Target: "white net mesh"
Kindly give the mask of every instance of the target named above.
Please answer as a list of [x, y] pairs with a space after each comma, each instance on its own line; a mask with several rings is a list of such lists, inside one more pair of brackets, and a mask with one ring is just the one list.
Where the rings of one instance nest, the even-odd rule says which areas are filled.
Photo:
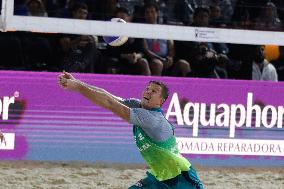
[[247, 30], [231, 29], [209, 28], [205, 28], [184, 26], [162, 25], [156, 24], [156, 25], [132, 23], [125, 24], [108, 22], [107, 21], [81, 20], [58, 18], [23, 16], [16, 16], [13, 14], [14, 8], [14, 0], [2, 0], [2, 16], [0, 24], [5, 31], [24, 31], [56, 33], [64, 33], [96, 35], [120, 35], [141, 38], [149, 38], [170, 39], [186, 41], [195, 41], [218, 42], [245, 44], [267, 44], [284, 45], [284, 33], [282, 32]]

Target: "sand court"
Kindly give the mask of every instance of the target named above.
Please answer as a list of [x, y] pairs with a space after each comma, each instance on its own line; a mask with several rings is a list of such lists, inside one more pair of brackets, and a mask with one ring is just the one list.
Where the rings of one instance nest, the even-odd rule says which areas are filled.
[[[11, 189], [30, 189], [80, 189], [126, 189], [132, 184], [141, 179], [145, 174], [145, 165], [126, 165], [99, 163], [95, 164], [91, 164], [76, 162], [63, 163], [26, 161], [1, 161], [0, 164], [1, 171], [0, 178], [0, 188]], [[215, 168], [195, 167], [199, 175], [204, 184], [205, 188], [210, 189], [223, 189], [227, 188], [236, 189], [284, 189], [284, 172], [283, 168], [273, 168], [268, 169], [264, 168]]]

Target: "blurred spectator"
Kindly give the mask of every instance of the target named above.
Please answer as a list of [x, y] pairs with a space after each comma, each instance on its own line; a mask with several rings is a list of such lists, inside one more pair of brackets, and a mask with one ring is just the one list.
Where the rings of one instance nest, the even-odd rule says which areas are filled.
[[258, 1], [252, 0], [237, 0], [236, 4], [235, 2], [235, 7], [233, 12], [232, 21], [232, 22], [235, 27], [239, 27], [242, 28], [242, 26], [247, 27], [243, 29], [251, 29], [252, 25], [255, 21], [260, 15], [261, 11], [261, 7], [263, 7], [267, 2], [267, 0], [256, 0]]
[[[38, 33], [33, 33], [25, 32], [21, 34], [22, 41], [22, 45], [24, 50], [25, 58], [26, 65], [25, 65], [28, 70], [40, 70], [38, 71], [48, 70], [52, 63], [52, 51], [53, 53], [52, 47], [48, 38], [47, 35]], [[48, 16], [43, 2], [42, 0], [27, 0], [26, 4], [28, 11], [27, 15], [30, 16], [35, 16], [46, 17]]]
[[227, 55], [222, 54], [218, 54], [220, 55], [217, 55], [217, 59], [215, 68], [216, 74], [220, 77], [218, 78], [224, 79], [228, 79], [228, 77], [227, 68], [230, 62], [230, 60]]
[[71, 11], [72, 18], [77, 19], [86, 20], [88, 16], [88, 8], [86, 4], [85, 3], [75, 2], [74, 5], [73, 3], [71, 8], [72, 13]]
[[29, 70], [35, 70], [42, 71], [47, 70], [49, 65], [52, 64], [52, 48], [46, 34], [36, 33], [24, 32], [22, 35], [22, 45], [24, 50], [26, 67]]
[[[229, 51], [227, 44], [223, 43], [212, 43], [210, 42], [204, 43], [185, 41], [175, 41], [176, 60], [184, 60], [190, 63], [191, 72], [190, 76], [194, 77], [217, 78], [228, 78], [227, 68], [227, 64], [229, 65], [230, 62], [228, 57], [226, 55]], [[195, 9], [193, 17], [193, 22], [190, 26], [201, 27], [208, 27], [210, 20], [210, 11], [208, 7], [199, 7]]]
[[27, 16], [28, 14], [28, 10], [26, 4], [26, 0], [14, 0], [14, 14], [17, 15]]
[[262, 46], [256, 46], [254, 54], [253, 53], [254, 57], [252, 68], [252, 79], [255, 80], [275, 81], [278, 81], [278, 76], [275, 67], [269, 62], [264, 58], [264, 47]]
[[280, 30], [281, 28], [281, 22], [279, 18], [278, 17], [277, 9], [273, 2], [269, 2], [263, 7], [262, 8], [260, 14], [256, 19], [255, 24], [255, 29], [264, 30]]
[[278, 80], [280, 81], [284, 81], [284, 47], [282, 46], [279, 47], [280, 55], [279, 53], [279, 58], [271, 62], [274, 66], [276, 69], [278, 76]]
[[99, 20], [110, 20], [113, 16], [115, 13], [116, 8], [120, 6], [119, 5], [118, 0], [104, 0], [100, 1], [96, 1], [96, 8], [94, 13], [93, 14], [94, 19]]
[[133, 15], [135, 7], [138, 7], [142, 5], [142, 0], [118, 0], [120, 8], [121, 7], [123, 7], [127, 9], [131, 15]]
[[58, 5], [59, 8], [64, 8], [66, 5], [68, 1], [71, 1], [69, 0], [48, 0], [46, 1], [51, 1], [54, 5], [54, 3]]
[[[77, 3], [85, 3], [88, 7], [88, 19], [94, 19], [94, 13], [98, 10], [96, 10], [98, 2], [100, 2], [101, 1], [91, 0], [46, 0], [46, 7], [48, 7], [49, 15], [50, 16], [55, 17], [72, 18], [72, 7]], [[52, 16], [51, 14], [52, 12]]]
[[48, 16], [43, 3], [41, 0], [28, 0], [27, 2], [28, 16], [37, 16], [46, 17]]
[[283, 21], [284, 19], [284, 1], [282, 0], [272, 0], [272, 2], [276, 5], [278, 14], [280, 20]]
[[[144, 39], [144, 45], [145, 53], [149, 62], [152, 75], [157, 75], [159, 76], [163, 74], [166, 75], [182, 76], [186, 76], [189, 73], [190, 69], [188, 62], [184, 61], [182, 61], [174, 62], [174, 43], [172, 40], [154, 39]], [[159, 10], [157, 5], [152, 3], [150, 4], [146, 4], [144, 9], [145, 13], [145, 19], [146, 23], [153, 24], [157, 24], [158, 22], [158, 16]]]
[[17, 35], [17, 33], [0, 32], [0, 48], [1, 56], [0, 69], [8, 69], [19, 70], [23, 70], [25, 69], [24, 64], [24, 57], [20, 39]]
[[144, 7], [141, 5], [135, 5], [133, 9], [133, 15], [132, 15], [133, 17], [132, 22], [137, 23], [143, 23], [145, 22], [144, 15]]
[[192, 19], [194, 11], [194, 9], [198, 6], [196, 1], [192, 0], [176, 0], [174, 6], [174, 16], [176, 20], [177, 21], [181, 22], [185, 25], [190, 25], [192, 23]]
[[[157, 75], [178, 75], [187, 76], [191, 69], [191, 76], [202, 77], [212, 77], [244, 79], [250, 79], [256, 75], [260, 78], [276, 78], [268, 61], [264, 59], [259, 62], [256, 61], [257, 53], [249, 53], [252, 48], [245, 45], [230, 45], [229, 49], [227, 44], [203, 43], [165, 40], [147, 39], [142, 41], [130, 38], [126, 44], [121, 47], [111, 48], [111, 53], [114, 57], [119, 53], [119, 69], [124, 73], [128, 73], [148, 75], [152, 74]], [[148, 13], [148, 18], [144, 18], [144, 6], [140, 11], [142, 10], [143, 23], [146, 19], [147, 23], [155, 24], [169, 21], [172, 15], [169, 14], [169, 10], [174, 10], [175, 18], [188, 25], [199, 27], [224, 27], [230, 19], [233, 12], [233, 26], [246, 29], [277, 30], [281, 29], [281, 22], [276, 11], [282, 10], [284, 2], [277, 0], [268, 1], [266, 0], [206, 0], [202, 1], [190, 0], [134, 0], [122, 2], [127, 4], [131, 7], [139, 4], [142, 5], [152, 2], [156, 2], [160, 5], [160, 9], [155, 7], [153, 13]], [[15, 0], [15, 15], [47, 16], [58, 15], [56, 11], [61, 8], [59, 16], [80, 19], [87, 19], [91, 12], [82, 9], [78, 12], [74, 11], [76, 6], [84, 2], [93, 7], [92, 8], [93, 17], [102, 20], [109, 20], [113, 15], [114, 10], [122, 4], [121, 0], [107, 0], [103, 1], [93, 0]], [[16, 35], [9, 35], [0, 37], [2, 51], [5, 56], [11, 56], [10, 50], [17, 52], [17, 56], [13, 56], [8, 64], [4, 62], [0, 64], [1, 69], [16, 67], [20, 69], [25, 69], [22, 62], [26, 62], [27, 69], [32, 70], [46, 70], [52, 61], [49, 57], [52, 57], [53, 53], [49, 38], [45, 35], [32, 33], [26, 33], [20, 37]], [[97, 51], [94, 36], [76, 35], [62, 35], [59, 40], [61, 53], [61, 66], [67, 69], [73, 69], [81, 72], [97, 72], [97, 62], [100, 53]], [[283, 59], [281, 51], [280, 58], [272, 62], [275, 67], [278, 74], [279, 80], [283, 80]], [[147, 56], [149, 63], [142, 58], [143, 52]], [[270, 71], [269, 77], [263, 76], [267, 69]], [[206, 7], [196, 7], [203, 4], [210, 6], [210, 10]], [[236, 1], [235, 11], [232, 11], [233, 3]], [[122, 62], [127, 62], [125, 67], [120, 66]], [[134, 60], [138, 61], [134, 64], [128, 64]], [[141, 52], [141, 43], [145, 51]], [[238, 58], [234, 58], [234, 53], [238, 54]], [[143, 60], [139, 68], [140, 62], [137, 60]], [[124, 17], [122, 14], [117, 17]], [[7, 49], [2, 49], [7, 45]], [[171, 3], [172, 9], [169, 8]], [[45, 11], [45, 7], [49, 7]]]
[[[173, 44], [171, 40], [149, 39], [144, 39], [144, 45], [145, 53], [150, 64], [150, 67], [152, 75], [156, 75], [161, 76], [163, 71], [163, 69], [168, 68], [173, 65]], [[150, 4], [146, 4], [144, 8], [144, 10], [145, 22], [151, 24], [157, 24], [158, 22], [158, 16], [159, 10], [157, 5], [152, 3]]]
[[[186, 41], [175, 41], [175, 48], [176, 58], [179, 59], [184, 59], [190, 62], [192, 62], [191, 61], [193, 57], [193, 53], [195, 48], [198, 44], [198, 42]], [[189, 26], [206, 27], [209, 25], [209, 13], [210, 13], [209, 9], [205, 8], [197, 8], [194, 13], [193, 20], [194, 18], [193, 23], [189, 24], [191, 25]]]
[[139, 5], [135, 5], [133, 9], [133, 22], [140, 23], [145, 23], [145, 19], [144, 15], [145, 9], [145, 5], [150, 4], [155, 4], [158, 8], [159, 6], [158, 13], [158, 21], [157, 23], [161, 24], [166, 23], [168, 22], [170, 15], [169, 9], [168, 2], [167, 0], [143, 0], [143, 3], [139, 2], [141, 3]]
[[[197, 9], [196, 7], [193, 17], [193, 22], [191, 25], [191, 26], [200, 27], [209, 27], [210, 15], [210, 9], [207, 7], [198, 7]], [[208, 43], [208, 47], [211, 49], [212, 49], [218, 53], [220, 53], [227, 54], [229, 49], [225, 43]], [[181, 46], [176, 48], [179, 48], [179, 51], [187, 51], [187, 52], [181, 53], [186, 55], [184, 56], [188, 56], [188, 52], [190, 54], [187, 49], [188, 47], [192, 45], [194, 46], [190, 47], [192, 50], [196, 44], [193, 43], [195, 42], [177, 42], [180, 43], [176, 46]], [[188, 43], [186, 44], [181, 44], [183, 43]], [[183, 46], [185, 47], [182, 47]]]
[[[210, 15], [210, 9], [207, 7], [199, 7], [195, 9], [192, 26], [199, 27], [209, 27]], [[224, 43], [208, 43], [209, 48], [210, 48], [217, 52], [217, 53], [221, 53], [226, 54], [228, 53], [228, 48], [226, 44]]]
[[168, 9], [169, 7], [167, 3], [167, 0], [160, 0], [158, 1], [159, 7], [159, 23], [164, 24], [168, 22], [169, 18], [169, 9]]
[[[64, 35], [59, 38], [60, 49], [62, 52], [61, 63], [62, 69], [71, 72], [90, 72], [92, 73], [96, 71], [96, 67], [101, 63], [99, 61], [100, 55], [96, 47], [95, 40], [94, 36], [86, 35]], [[87, 19], [88, 12], [88, 8], [86, 4], [78, 2], [72, 5], [72, 18], [77, 19]]]
[[197, 7], [194, 12], [193, 19], [193, 21], [192, 26], [203, 27], [207, 27], [209, 26], [210, 16], [210, 9], [206, 6], [202, 6], [204, 7]]
[[88, 7], [88, 13], [89, 11], [88, 15], [88, 19], [95, 19], [95, 15], [94, 15], [97, 11], [97, 4], [98, 0], [76, 0], [86, 4]]
[[210, 7], [210, 18], [209, 25], [215, 27], [225, 27], [226, 25], [225, 21], [221, 16], [221, 8], [217, 5], [213, 5], [211, 6]]
[[254, 45], [234, 44], [228, 44], [229, 46], [229, 51], [228, 56], [230, 60], [228, 63], [227, 67], [228, 77], [232, 79], [252, 80], [252, 63], [255, 57], [255, 47]]
[[232, 17], [232, 21], [231, 24], [233, 28], [247, 29], [251, 29], [253, 28], [253, 24], [251, 16], [248, 9], [245, 7], [241, 7], [243, 8], [236, 9]]
[[70, 1], [64, 0], [60, 1], [59, 2], [59, 8], [56, 12], [54, 16], [56, 17], [63, 18], [71, 18], [72, 16], [72, 7], [75, 2], [74, 0], [68, 0]]
[[[90, 2], [86, 0], [64, 0], [65, 2], [66, 3], [62, 2], [59, 5], [59, 7], [61, 7], [57, 12], [55, 16], [57, 17], [64, 18], [73, 18], [73, 11], [78, 5], [79, 4], [85, 4], [88, 10], [88, 12], [86, 16], [86, 19], [89, 19], [89, 8], [87, 4], [84, 2]], [[64, 3], [65, 5], [62, 8], [62, 6]], [[92, 3], [91, 6], [94, 6]]]
[[183, 25], [182, 19], [177, 19], [177, 17], [176, 13], [175, 8], [177, 1], [175, 0], [161, 0], [160, 2], [159, 0], [160, 14], [160, 22], [164, 24], [175, 25]]
[[61, 9], [65, 6], [65, 2], [61, 0], [43, 0], [44, 3], [46, 8], [47, 13], [49, 17], [56, 17], [57, 15], [57, 11]]
[[231, 0], [207, 0], [207, 2], [205, 1], [206, 2], [203, 6], [215, 7], [219, 7], [220, 8], [220, 12], [221, 16], [220, 17], [223, 21], [227, 23], [231, 21], [231, 19], [233, 12], [233, 8]]
[[[108, 45], [106, 50], [107, 60], [106, 60], [108, 65], [110, 69], [117, 69], [115, 72], [126, 74], [147, 75], [151, 75], [151, 74], [148, 62], [144, 57], [143, 59], [143, 43], [142, 39], [130, 38], [129, 38], [127, 42], [123, 45], [118, 47], [112, 47]], [[115, 11], [115, 17], [120, 18], [126, 21], [127, 22], [131, 22], [131, 16], [129, 12], [130, 11], [125, 8], [121, 7]], [[107, 72], [113, 72], [113, 70], [111, 70]]]
[[216, 66], [218, 62], [217, 55], [215, 51], [209, 48], [208, 43], [196, 43], [196, 45], [193, 52], [193, 57], [190, 63], [192, 71], [191, 74], [191, 76], [195, 77], [206, 78], [220, 78], [217, 72], [216, 71]]

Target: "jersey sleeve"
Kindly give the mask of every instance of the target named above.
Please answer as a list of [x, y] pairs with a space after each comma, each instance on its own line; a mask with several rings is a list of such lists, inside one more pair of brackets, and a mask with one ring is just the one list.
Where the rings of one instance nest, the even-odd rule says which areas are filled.
[[128, 99], [124, 99], [120, 101], [121, 103], [130, 108], [139, 108], [141, 103], [140, 104], [140, 100], [132, 98]]
[[138, 126], [141, 127], [144, 132], [151, 138], [156, 141], [162, 141], [167, 139], [171, 136], [173, 135], [173, 129], [171, 125], [162, 114], [163, 113], [148, 110], [141, 108], [131, 108], [130, 111], [130, 123]]

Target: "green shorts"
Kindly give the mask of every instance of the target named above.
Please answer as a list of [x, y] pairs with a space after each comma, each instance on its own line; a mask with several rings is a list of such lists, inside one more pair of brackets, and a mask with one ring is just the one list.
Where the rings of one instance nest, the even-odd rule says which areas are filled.
[[187, 172], [183, 172], [179, 175], [174, 178], [168, 180], [162, 181], [158, 181], [153, 175], [148, 172], [146, 173], [147, 177], [139, 181], [134, 185], [133, 185], [127, 189], [186, 189], [204, 189], [202, 184], [200, 180], [197, 175], [196, 171], [191, 167], [189, 171]]

